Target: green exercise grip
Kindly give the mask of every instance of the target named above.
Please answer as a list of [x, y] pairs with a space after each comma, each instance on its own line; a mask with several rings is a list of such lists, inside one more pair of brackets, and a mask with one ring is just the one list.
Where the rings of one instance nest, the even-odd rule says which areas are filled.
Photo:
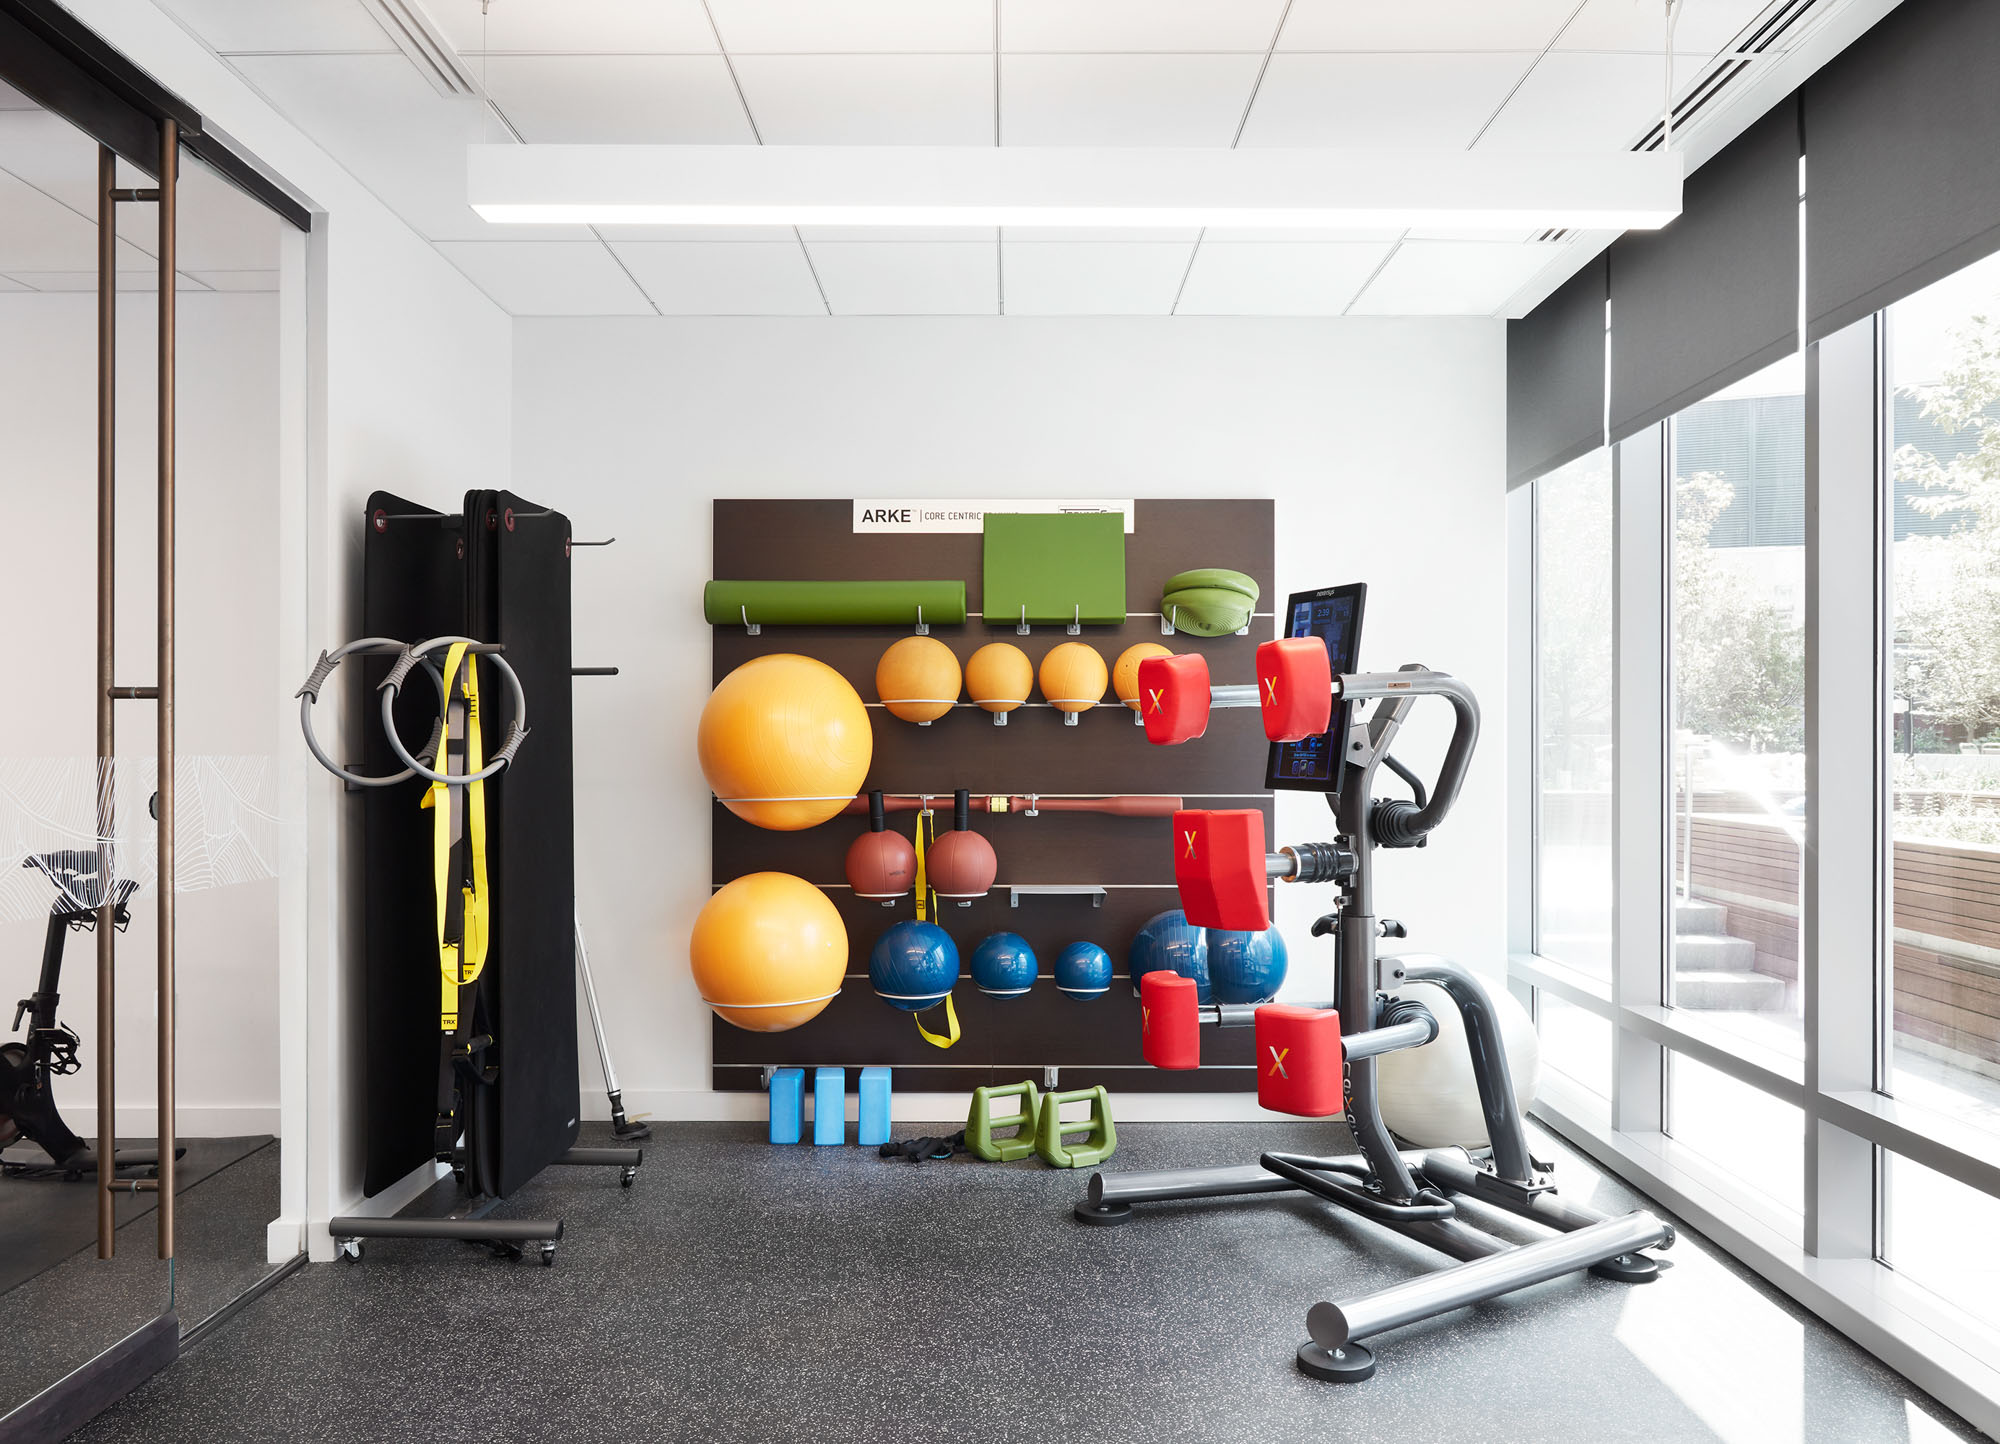
[[[1117, 1140], [1106, 1089], [1100, 1085], [1088, 1089], [1047, 1093], [1042, 1096], [1034, 1150], [1050, 1167], [1065, 1168], [1089, 1167], [1103, 1162], [1115, 1152]], [[1063, 1103], [1091, 1102], [1091, 1113], [1087, 1119], [1066, 1123], [1059, 1116]], [[1063, 1142], [1064, 1133], [1084, 1133], [1084, 1139], [1073, 1147]]]
[[736, 581], [712, 580], [704, 588], [704, 617], [710, 625], [871, 625], [962, 624], [966, 618], [966, 588], [963, 580], [905, 581]]
[[[1012, 1085], [975, 1087], [965, 1133], [967, 1151], [987, 1162], [1010, 1162], [1024, 1158], [1037, 1151], [1037, 1127], [1040, 1117], [1041, 1094], [1032, 1081], [1023, 1081]], [[991, 1110], [992, 1100], [1011, 1096], [1020, 1097], [1019, 1112], [994, 1119]], [[992, 1135], [995, 1127], [1018, 1127], [1015, 1137], [995, 1140]]]

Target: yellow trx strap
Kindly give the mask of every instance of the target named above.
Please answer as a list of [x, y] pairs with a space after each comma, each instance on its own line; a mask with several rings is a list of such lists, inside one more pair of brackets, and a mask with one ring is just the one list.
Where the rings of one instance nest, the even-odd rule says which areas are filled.
[[[473, 881], [462, 888], [462, 937], [457, 941], [446, 941], [452, 847], [450, 783], [433, 782], [419, 805], [434, 811], [434, 877], [441, 980], [440, 1027], [445, 1034], [458, 1031], [460, 988], [479, 979], [488, 949], [488, 885], [486, 861], [486, 826], [483, 780], [466, 784], [466, 833], [471, 849]], [[442, 675], [448, 713], [458, 667], [464, 661], [463, 694], [466, 706], [466, 775], [477, 773], [484, 766], [475, 659], [467, 655], [465, 643], [454, 643], [449, 649]], [[437, 771], [450, 776], [448, 726], [441, 735]]]
[[947, 1017], [947, 1031], [945, 1035], [935, 1034], [925, 1028], [920, 1019], [916, 1020], [917, 1029], [924, 1040], [941, 1049], [947, 1049], [954, 1045], [961, 1037], [960, 1026], [955, 1013], [952, 996], [948, 993], [943, 1001]]
[[[918, 922], [937, 911], [936, 899], [929, 892], [926, 858], [927, 846], [935, 843], [935, 814], [927, 807], [918, 812], [914, 845], [916, 855], [915, 914]], [[948, 1049], [960, 1040], [961, 1032], [951, 995], [947, 993], [944, 1002], [947, 1018], [947, 1029], [944, 1035], [935, 1034], [926, 1029], [919, 1018], [913, 1020], [924, 1040], [941, 1049]]]

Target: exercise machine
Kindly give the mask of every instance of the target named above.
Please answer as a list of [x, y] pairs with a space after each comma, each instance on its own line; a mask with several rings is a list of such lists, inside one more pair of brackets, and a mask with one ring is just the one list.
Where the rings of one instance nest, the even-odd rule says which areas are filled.
[[[1473, 755], [1480, 719], [1473, 693], [1457, 678], [1414, 665], [1387, 674], [1350, 671], [1359, 629], [1358, 588], [1352, 606], [1326, 628], [1327, 608], [1292, 606], [1293, 636], [1260, 645], [1255, 684], [1213, 686], [1199, 654], [1147, 659], [1140, 667], [1142, 714], [1151, 741], [1168, 746], [1202, 735], [1211, 707], [1260, 706], [1279, 783], [1324, 792], [1336, 818], [1335, 838], [1266, 852], [1261, 811], [1181, 811], [1174, 826], [1176, 879], [1190, 923], [1233, 929], [1267, 928], [1271, 881], [1334, 884], [1339, 905], [1311, 929], [1334, 937], [1334, 997], [1311, 1005], [1200, 1006], [1192, 980], [1156, 971], [1141, 979], [1144, 1052], [1155, 1067], [1198, 1067], [1201, 1026], [1255, 1027], [1260, 1104], [1300, 1116], [1345, 1116], [1360, 1158], [1268, 1152], [1255, 1165], [1096, 1173], [1074, 1213], [1080, 1222], [1102, 1226], [1126, 1223], [1136, 1204], [1301, 1190], [1436, 1249], [1458, 1264], [1357, 1298], [1313, 1304], [1296, 1358], [1301, 1371], [1327, 1381], [1360, 1381], [1374, 1374], [1375, 1354], [1363, 1339], [1580, 1269], [1620, 1282], [1650, 1282], [1660, 1265], [1643, 1251], [1672, 1244], [1673, 1228], [1646, 1210], [1610, 1218], [1558, 1197], [1547, 1164], [1530, 1153], [1492, 1001], [1479, 977], [1456, 962], [1435, 956], [1377, 956], [1378, 938], [1406, 936], [1403, 925], [1374, 911], [1374, 849], [1421, 847], [1455, 803]], [[1406, 981], [1437, 984], [1461, 1013], [1489, 1145], [1485, 1152], [1400, 1148], [1381, 1115], [1375, 1060], [1386, 1053], [1431, 1042], [1439, 1029], [1427, 1007], [1389, 994]], [[1440, 697], [1453, 709], [1454, 731], [1430, 789], [1390, 754], [1398, 731], [1419, 697]], [[1519, 1245], [1476, 1226], [1468, 1201], [1545, 1225], [1553, 1236]], [[1386, 766], [1412, 788], [1412, 798], [1375, 798], [1376, 770]], [[1345, 588], [1304, 597], [1324, 601]]]
[[[58, 893], [50, 911], [36, 991], [18, 1003], [12, 1029], [19, 1032], [26, 1023], [25, 1039], [0, 1045], [0, 1165], [8, 1176], [76, 1180], [98, 1174], [97, 1154], [63, 1120], [54, 1100], [51, 1079], [79, 1071], [79, 1035], [58, 1020], [60, 978], [67, 936], [71, 930], [93, 931], [104, 906], [109, 903], [113, 925], [122, 931], [129, 923], [127, 904], [138, 883], [130, 878], [116, 881], [107, 899], [101, 882], [100, 855], [96, 850], [70, 850], [31, 855], [22, 864], [42, 872]], [[117, 1152], [113, 1163], [119, 1177], [157, 1176], [158, 1149], [134, 1149]], [[39, 1147], [47, 1159], [8, 1158], [5, 1151], [24, 1141]]]

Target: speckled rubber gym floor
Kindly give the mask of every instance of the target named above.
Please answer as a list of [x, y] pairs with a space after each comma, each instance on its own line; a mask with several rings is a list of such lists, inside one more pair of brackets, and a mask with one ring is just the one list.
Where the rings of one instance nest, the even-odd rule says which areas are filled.
[[[462, 1245], [374, 1240], [362, 1263], [308, 1267], [285, 1280], [76, 1437], [89, 1441], [578, 1441], [1268, 1441], [1336, 1440], [1567, 1441], [1924, 1441], [1980, 1437], [1935, 1401], [1683, 1232], [1658, 1283], [1632, 1287], [1575, 1275], [1377, 1338], [1378, 1375], [1359, 1385], [1327, 1385], [1298, 1374], [1292, 1357], [1311, 1303], [1383, 1286], [1444, 1260], [1385, 1231], [1297, 1195], [1152, 1206], [1120, 1229], [1082, 1228], [1069, 1217], [1085, 1178], [1041, 1165], [881, 1161], [870, 1148], [767, 1147], [754, 1124], [659, 1125], [636, 1187], [622, 1191], [609, 1170], [552, 1169], [506, 1204], [507, 1213], [563, 1215], [569, 1230], [553, 1269], [494, 1260]], [[1117, 1164], [1133, 1168], [1248, 1162], [1265, 1148], [1341, 1151], [1346, 1135], [1334, 1125], [1280, 1124], [1121, 1126]], [[1637, 1200], [1537, 1130], [1567, 1192], [1612, 1212]]]

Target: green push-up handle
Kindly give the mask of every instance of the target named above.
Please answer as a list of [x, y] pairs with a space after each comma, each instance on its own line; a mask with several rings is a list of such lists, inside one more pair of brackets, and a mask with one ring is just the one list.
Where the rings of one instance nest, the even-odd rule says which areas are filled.
[[[1025, 1158], [1036, 1151], [1037, 1126], [1041, 1113], [1041, 1095], [1033, 1081], [1024, 1081], [1010, 1085], [975, 1088], [966, 1128], [966, 1148], [974, 1156], [989, 1162], [1010, 1162]], [[1018, 1127], [1014, 1137], [996, 1140], [992, 1135], [996, 1122], [990, 1109], [993, 1099], [1018, 1096], [1021, 1100], [1019, 1114], [1004, 1115], [996, 1121], [999, 1128]]]
[[[1101, 1163], [1114, 1153], [1117, 1140], [1106, 1089], [1100, 1085], [1092, 1088], [1043, 1094], [1034, 1150], [1051, 1167], [1072, 1168], [1091, 1166]], [[1060, 1117], [1061, 1105], [1086, 1101], [1091, 1104], [1091, 1114], [1085, 1119], [1066, 1124]], [[1086, 1135], [1083, 1142], [1074, 1146], [1064, 1145], [1063, 1134], [1080, 1132]]]

